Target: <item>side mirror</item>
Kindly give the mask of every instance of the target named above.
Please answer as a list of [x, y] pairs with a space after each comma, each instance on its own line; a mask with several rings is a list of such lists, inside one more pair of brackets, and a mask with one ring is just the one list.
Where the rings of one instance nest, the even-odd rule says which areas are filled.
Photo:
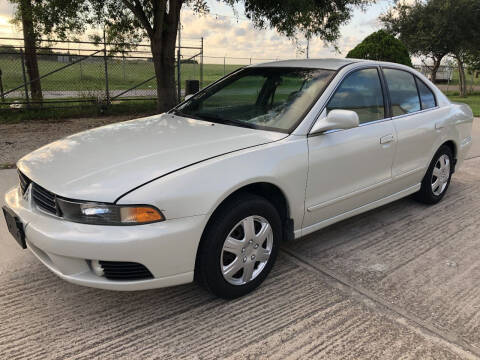
[[336, 109], [330, 111], [327, 116], [318, 120], [313, 127], [310, 133], [320, 133], [325, 132], [330, 130], [347, 129], [353, 128], [359, 126], [359, 118], [357, 113], [353, 111], [349, 110], [344, 110]]
[[190, 94], [186, 95], [184, 99], [185, 101], [191, 98], [191, 96], [192, 98], [194, 94]]

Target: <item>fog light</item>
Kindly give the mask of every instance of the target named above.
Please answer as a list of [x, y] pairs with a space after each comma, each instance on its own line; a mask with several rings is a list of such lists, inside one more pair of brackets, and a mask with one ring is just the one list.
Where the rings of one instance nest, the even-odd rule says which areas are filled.
[[91, 262], [91, 266], [93, 271], [97, 276], [102, 277], [104, 276], [104, 270], [102, 266], [99, 262], [98, 260], [92, 260]]

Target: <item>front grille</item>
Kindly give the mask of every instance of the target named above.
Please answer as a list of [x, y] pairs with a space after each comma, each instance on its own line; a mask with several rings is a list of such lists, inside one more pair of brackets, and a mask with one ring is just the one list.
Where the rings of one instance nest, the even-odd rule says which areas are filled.
[[36, 205], [41, 209], [46, 212], [50, 213], [54, 215], [59, 215], [59, 212], [56, 201], [56, 195], [47, 190], [35, 183], [33, 183], [32, 188], [32, 197]]
[[98, 261], [104, 270], [104, 274], [107, 279], [114, 280], [144, 280], [153, 278], [152, 273], [143, 265], [138, 263], [130, 262], [101, 261]]
[[31, 182], [31, 180], [22, 173], [23, 172], [18, 171], [20, 187], [21, 189], [22, 195], [25, 194], [26, 191]]
[[42, 210], [51, 214], [56, 215], [60, 215], [59, 209], [58, 209], [56, 201], [56, 195], [37, 184], [33, 182], [24, 174], [20, 171], [18, 171], [19, 179], [20, 186], [22, 194], [24, 195], [31, 183], [32, 185], [32, 197], [35, 204]]

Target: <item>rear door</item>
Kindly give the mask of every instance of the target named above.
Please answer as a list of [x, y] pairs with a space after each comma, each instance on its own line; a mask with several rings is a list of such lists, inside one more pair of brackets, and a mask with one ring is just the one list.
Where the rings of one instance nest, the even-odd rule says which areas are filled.
[[309, 169], [306, 193], [306, 213], [303, 227], [308, 227], [356, 208], [386, 196], [385, 184], [391, 181], [391, 170], [395, 149], [395, 132], [392, 124], [389, 120], [381, 78], [377, 66], [354, 71], [346, 77], [337, 89], [327, 105], [326, 112], [335, 109], [353, 110], [359, 115], [360, 126], [353, 129], [332, 131], [308, 137], [309, 155]]
[[410, 186], [414, 186], [420, 182], [424, 174], [425, 168], [429, 163], [432, 149], [438, 136], [438, 131], [436, 127], [436, 122], [441, 120], [441, 114], [437, 117], [433, 114], [438, 110], [435, 95], [427, 85], [412, 73], [404, 70], [389, 68], [382, 68], [390, 97], [393, 120], [398, 140], [396, 153], [392, 170], [392, 174], [396, 191], [400, 191]]

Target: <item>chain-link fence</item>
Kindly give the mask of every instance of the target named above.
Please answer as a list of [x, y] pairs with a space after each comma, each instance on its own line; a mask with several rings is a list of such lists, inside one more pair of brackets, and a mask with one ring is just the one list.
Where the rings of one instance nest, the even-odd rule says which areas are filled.
[[[149, 44], [121, 44], [117, 44], [77, 41], [43, 40], [37, 50], [39, 77], [42, 93], [42, 100], [32, 99], [31, 94], [32, 82], [28, 74], [23, 39], [2, 37], [0, 41], [0, 110], [35, 107], [70, 107], [92, 105], [107, 107], [113, 104], [135, 101], [148, 104], [151, 109], [157, 98], [156, 81], [153, 63]], [[177, 101], [185, 95], [185, 84], [187, 80], [196, 80], [201, 88], [241, 67], [263, 62], [281, 60], [277, 58], [253, 58], [205, 55], [203, 39], [186, 39], [176, 49], [175, 73]], [[437, 82], [442, 90], [449, 92], [458, 91], [458, 69], [452, 64], [440, 68], [437, 73]], [[467, 70], [468, 92], [480, 91], [480, 74]], [[431, 69], [425, 64], [414, 66], [428, 77]]]
[[[42, 93], [42, 100], [32, 99], [31, 92], [32, 82], [28, 75], [23, 39], [0, 37], [0, 109], [9, 109], [35, 107], [46, 107], [83, 106], [87, 104], [94, 104], [106, 107], [119, 102], [134, 101], [153, 102], [157, 98], [155, 73], [149, 44], [121, 44], [122, 50], [118, 50], [118, 44], [77, 41], [43, 40], [37, 50], [39, 77]], [[204, 39], [184, 39], [181, 46], [177, 46], [175, 53], [176, 57], [175, 72], [177, 101], [185, 95], [185, 84], [187, 80], [197, 80], [200, 88], [206, 86], [240, 67], [262, 62], [280, 60], [276, 59], [217, 56], [208, 56], [204, 54]]]
[[[443, 91], [449, 93], [454, 93], [459, 91], [459, 77], [458, 68], [455, 64], [449, 63], [451, 64], [442, 65], [438, 68], [435, 81], [437, 86]], [[480, 72], [476, 70], [472, 70], [467, 67], [465, 70], [467, 90], [468, 93], [473, 93], [480, 92]], [[424, 64], [418, 64], [413, 67], [428, 78], [431, 79], [433, 66]]]
[[[107, 106], [117, 101], [139, 100], [146, 101], [154, 101], [157, 97], [155, 72], [149, 45], [145, 44], [127, 44], [128, 51], [114, 51], [118, 44], [62, 41], [42, 41], [43, 46], [36, 48], [39, 73], [38, 79], [29, 79], [22, 38], [1, 38], [0, 53], [0, 108], [11, 108], [28, 107], [36, 105], [47, 106], [83, 105], [87, 103], [100, 104]], [[193, 46], [177, 47], [176, 55], [181, 57], [175, 63], [177, 94], [181, 95], [185, 80], [197, 80], [201, 82], [203, 78], [203, 40]], [[34, 81], [40, 81], [42, 93], [42, 100], [32, 99], [31, 88]]]

